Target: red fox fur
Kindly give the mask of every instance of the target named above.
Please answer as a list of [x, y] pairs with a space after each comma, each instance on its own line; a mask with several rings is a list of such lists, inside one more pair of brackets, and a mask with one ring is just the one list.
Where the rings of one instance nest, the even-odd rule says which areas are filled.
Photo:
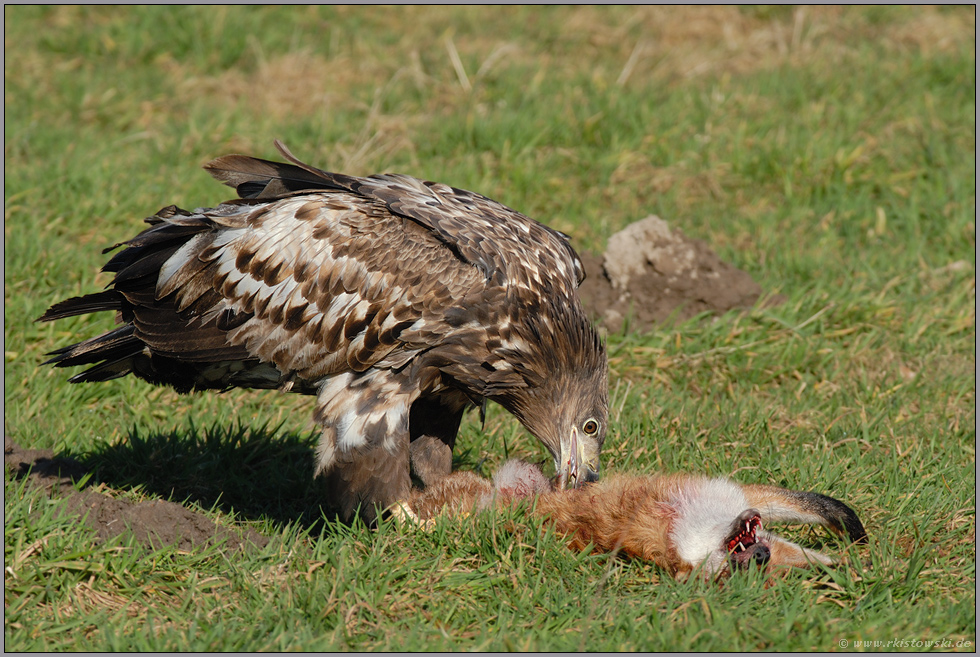
[[834, 559], [780, 538], [762, 528], [770, 523], [802, 523], [823, 525], [855, 542], [867, 540], [863, 525], [853, 510], [838, 500], [815, 493], [792, 491], [765, 485], [741, 485], [726, 479], [692, 475], [613, 475], [591, 485], [569, 490], [555, 490], [539, 468], [521, 461], [507, 461], [492, 482], [469, 472], [456, 472], [424, 490], [414, 492], [407, 509], [424, 525], [439, 515], [459, 515], [514, 503], [529, 498], [534, 515], [547, 519], [577, 551], [589, 547], [655, 563], [680, 580], [699, 570], [705, 577], [723, 577], [754, 564], [763, 567], [807, 567], [816, 562], [830, 566]]

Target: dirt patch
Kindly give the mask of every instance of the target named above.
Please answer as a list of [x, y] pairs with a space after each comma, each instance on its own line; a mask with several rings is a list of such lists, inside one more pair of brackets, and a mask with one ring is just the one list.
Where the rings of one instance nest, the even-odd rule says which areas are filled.
[[84, 517], [85, 523], [96, 530], [99, 538], [105, 540], [130, 531], [141, 544], [150, 549], [172, 545], [183, 551], [219, 543], [232, 550], [259, 548], [266, 546], [269, 539], [246, 527], [239, 533], [217, 525], [206, 516], [169, 501], [155, 500], [136, 502], [107, 495], [91, 489], [77, 490], [75, 484], [88, 475], [88, 468], [73, 458], [57, 457], [49, 450], [24, 449], [5, 436], [4, 458], [5, 468], [19, 478], [27, 478], [30, 485], [48, 491], [52, 496], [69, 499], [64, 513]]
[[[745, 272], [722, 260], [702, 241], [689, 238], [655, 215], [632, 224], [610, 238], [604, 256], [586, 253], [581, 256], [588, 276], [579, 291], [586, 308], [596, 321], [612, 332], [621, 332], [627, 320], [631, 331], [646, 332], [667, 321], [683, 321], [704, 312], [720, 313], [736, 308], [746, 308], [755, 305], [762, 294], [762, 288]], [[767, 303], [782, 303], [782, 297], [772, 297]]]

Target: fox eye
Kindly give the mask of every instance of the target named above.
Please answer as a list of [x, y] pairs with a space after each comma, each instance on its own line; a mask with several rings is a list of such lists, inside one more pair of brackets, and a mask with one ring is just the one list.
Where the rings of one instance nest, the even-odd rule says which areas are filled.
[[587, 435], [591, 436], [595, 436], [599, 431], [600, 426], [597, 420], [590, 418], [583, 423], [582, 428], [583, 432]]

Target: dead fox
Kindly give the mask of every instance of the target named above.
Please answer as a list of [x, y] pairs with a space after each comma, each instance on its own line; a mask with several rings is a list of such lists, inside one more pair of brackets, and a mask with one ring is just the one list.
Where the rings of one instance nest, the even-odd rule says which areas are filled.
[[821, 524], [853, 541], [867, 541], [864, 528], [855, 511], [836, 499], [816, 493], [793, 491], [765, 485], [740, 485], [728, 479], [693, 475], [613, 475], [585, 487], [557, 491], [539, 468], [520, 460], [507, 461], [491, 482], [470, 472], [457, 472], [420, 491], [414, 492], [405, 512], [427, 527], [437, 515], [466, 515], [471, 512], [527, 501], [535, 515], [546, 519], [569, 540], [571, 549], [582, 550], [591, 545], [593, 549], [653, 562], [680, 580], [697, 571], [707, 578], [723, 578], [752, 564], [762, 567], [806, 567], [816, 563], [833, 565], [833, 558], [778, 537], [762, 527], [771, 523]]

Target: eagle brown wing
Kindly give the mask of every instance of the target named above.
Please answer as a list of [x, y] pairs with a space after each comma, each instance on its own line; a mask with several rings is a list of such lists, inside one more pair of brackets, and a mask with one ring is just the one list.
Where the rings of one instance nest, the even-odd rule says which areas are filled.
[[[395, 173], [361, 178], [325, 172], [300, 162], [279, 145], [289, 164], [233, 154], [207, 164], [210, 174], [236, 189], [241, 199], [188, 212], [170, 205], [146, 221], [151, 225], [130, 241], [103, 268], [116, 274], [107, 291], [55, 304], [41, 319], [48, 320], [103, 310], [115, 311], [122, 326], [104, 335], [58, 350], [52, 360], [57, 366], [93, 365], [71, 381], [98, 381], [133, 373], [150, 382], [168, 384], [181, 391], [235, 387], [278, 388], [319, 396], [314, 418], [323, 430], [317, 468], [338, 470], [337, 490], [348, 513], [359, 503], [394, 501], [406, 491], [408, 438], [429, 437], [451, 448], [464, 406], [488, 397], [502, 402], [540, 437], [555, 422], [534, 408], [542, 403], [550, 414], [570, 379], [581, 380], [586, 405], [604, 418], [604, 351], [575, 294], [583, 269], [566, 236], [481, 195]], [[547, 393], [527, 396], [521, 390], [542, 385]], [[549, 431], [547, 448], [557, 455], [555, 432]]]
[[[106, 266], [117, 273], [113, 285], [123, 320], [133, 325], [132, 335], [161, 359], [186, 363], [184, 388], [272, 387], [297, 385], [309, 393], [323, 378], [349, 369], [360, 373], [384, 360], [385, 367], [398, 367], [448, 331], [444, 315], [461, 299], [487, 285], [482, 274], [453, 255], [416, 223], [390, 214], [384, 206], [342, 191], [289, 196], [264, 203], [230, 203], [188, 214], [171, 208], [150, 220], [156, 224], [135, 239]], [[137, 371], [138, 375], [155, 382], [154, 371]], [[412, 341], [406, 342], [401, 335], [411, 327]], [[196, 230], [188, 239], [184, 229], [190, 225]], [[79, 364], [64, 358], [58, 365]], [[42, 319], [55, 319], [51, 311]], [[184, 238], [177, 248], [171, 242]]]

